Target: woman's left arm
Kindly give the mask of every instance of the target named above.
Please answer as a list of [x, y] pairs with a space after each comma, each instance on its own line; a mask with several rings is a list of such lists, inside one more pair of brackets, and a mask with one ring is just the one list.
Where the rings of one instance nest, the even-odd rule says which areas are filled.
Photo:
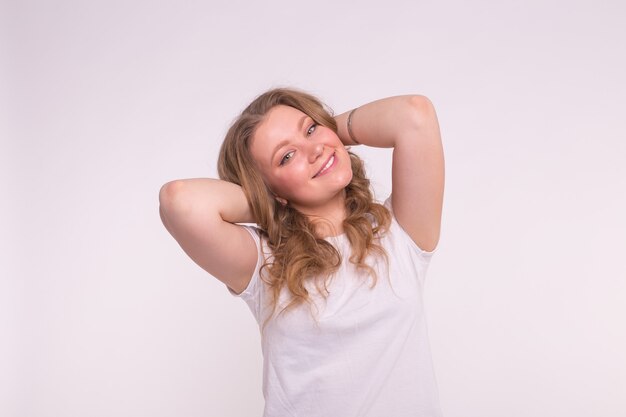
[[392, 184], [392, 205], [396, 219], [421, 249], [428, 251], [434, 250], [438, 243], [440, 234], [444, 187], [444, 158], [438, 121], [434, 107], [428, 98], [417, 95], [386, 98], [369, 103], [357, 108], [352, 114], [350, 122], [350, 133], [347, 127], [349, 111], [336, 116], [339, 137], [345, 145], [363, 145], [377, 147], [393, 147]]

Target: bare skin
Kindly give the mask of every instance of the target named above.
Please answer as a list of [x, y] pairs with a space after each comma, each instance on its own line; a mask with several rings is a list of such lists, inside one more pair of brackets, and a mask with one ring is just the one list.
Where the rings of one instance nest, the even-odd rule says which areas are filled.
[[[393, 148], [392, 181], [392, 205], [397, 220], [420, 248], [427, 251], [433, 251], [439, 242], [444, 188], [444, 156], [436, 113], [430, 101], [424, 96], [397, 96], [371, 102], [358, 108], [352, 117], [352, 130], [360, 145]], [[311, 217], [327, 219], [328, 226], [317, 230], [321, 237], [341, 233], [341, 223], [345, 217], [343, 189], [352, 175], [346, 170], [344, 145], [357, 145], [350, 139], [346, 126], [348, 112], [336, 116], [338, 135], [326, 128], [312, 125], [305, 115], [290, 107], [279, 106], [270, 111], [252, 139], [251, 153], [260, 166], [263, 177], [281, 203], [290, 204]], [[236, 223], [254, 222], [243, 192], [239, 186], [216, 179], [196, 178], [170, 181], [161, 188], [159, 196], [161, 217], [165, 226], [191, 259], [238, 294], [248, 286], [258, 256], [256, 247], [249, 233]]]

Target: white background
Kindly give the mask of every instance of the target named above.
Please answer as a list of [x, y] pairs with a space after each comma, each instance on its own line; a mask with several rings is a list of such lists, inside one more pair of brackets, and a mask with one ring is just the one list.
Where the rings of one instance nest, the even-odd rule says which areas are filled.
[[[444, 414], [448, 417], [626, 416], [626, 89], [625, 4], [620, 1], [402, 1], [364, 2], [120, 1], [16, 0], [2, 2], [0, 33], [2, 41], [0, 97], [2, 148], [1, 154], [0, 415], [17, 417], [78, 416], [261, 416], [261, 358], [258, 329], [244, 302], [229, 295], [225, 287], [190, 261], [160, 223], [158, 211], [159, 186], [172, 179], [215, 176], [218, 147], [230, 122], [254, 96], [273, 86], [296, 86], [320, 96], [338, 113], [383, 96], [413, 93], [428, 95], [438, 109], [446, 158], [446, 183], [442, 237], [429, 271], [426, 299], [432, 348]], [[389, 151], [359, 150], [366, 160], [380, 199], [390, 188]]]

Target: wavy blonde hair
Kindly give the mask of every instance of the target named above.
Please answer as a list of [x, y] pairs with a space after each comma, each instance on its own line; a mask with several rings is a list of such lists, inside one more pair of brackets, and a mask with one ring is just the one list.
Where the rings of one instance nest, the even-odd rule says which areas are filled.
[[[304, 284], [309, 280], [315, 279], [316, 288], [325, 298], [328, 294], [325, 278], [330, 276], [341, 266], [341, 256], [334, 246], [322, 238], [316, 236], [313, 221], [292, 207], [278, 203], [269, 187], [265, 184], [249, 149], [255, 130], [264, 119], [269, 110], [278, 105], [285, 105], [298, 109], [313, 119], [316, 123], [327, 127], [337, 133], [337, 126], [331, 110], [310, 94], [291, 89], [279, 88], [265, 92], [248, 105], [230, 127], [220, 150], [218, 165], [218, 172], [221, 179], [241, 186], [247, 198], [253, 215], [272, 252], [272, 261], [267, 260], [262, 268], [267, 269], [268, 275], [264, 280], [271, 289], [274, 313], [282, 289], [287, 287], [292, 297], [285, 310], [310, 301], [309, 292]], [[385, 251], [377, 240], [387, 231], [391, 221], [391, 215], [385, 206], [374, 202], [369, 180], [365, 177], [364, 163], [356, 154], [349, 152], [353, 174], [352, 180], [345, 188], [345, 203], [347, 215], [343, 222], [343, 228], [353, 250], [348, 260], [373, 278], [373, 287], [377, 279], [374, 269], [365, 262], [367, 255], [374, 254], [386, 257]]]

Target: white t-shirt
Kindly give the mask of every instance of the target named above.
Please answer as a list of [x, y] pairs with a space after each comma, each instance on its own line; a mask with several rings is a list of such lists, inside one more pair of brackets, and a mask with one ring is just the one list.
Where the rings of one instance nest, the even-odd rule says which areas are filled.
[[[305, 303], [271, 319], [262, 332], [263, 369], [264, 417], [441, 417], [437, 386], [432, 362], [423, 303], [424, 281], [432, 253], [420, 249], [400, 226], [394, 216], [388, 233], [380, 240], [389, 258], [389, 275], [384, 259], [369, 258], [368, 263], [377, 271], [378, 279], [373, 289], [371, 278], [349, 262], [350, 246], [345, 235], [327, 238], [341, 253], [343, 262], [339, 270], [327, 283], [329, 294], [325, 301], [312, 283], [309, 287], [314, 309]], [[268, 247], [261, 244], [257, 229], [247, 226], [259, 249], [259, 257], [254, 274], [247, 288], [239, 295], [248, 305], [260, 327], [271, 312], [271, 296], [258, 274]], [[289, 302], [288, 293], [285, 289], [279, 300], [279, 310]]]

